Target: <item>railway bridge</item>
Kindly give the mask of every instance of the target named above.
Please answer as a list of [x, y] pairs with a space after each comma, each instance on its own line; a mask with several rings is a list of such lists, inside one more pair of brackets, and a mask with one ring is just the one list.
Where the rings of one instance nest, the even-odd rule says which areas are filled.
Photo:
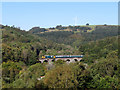
[[38, 60], [42, 63], [45, 62], [49, 62], [56, 61], [60, 59], [70, 63], [70, 62], [74, 62], [79, 61], [83, 58], [83, 55], [44, 55], [46, 56], [41, 56], [43, 57]]

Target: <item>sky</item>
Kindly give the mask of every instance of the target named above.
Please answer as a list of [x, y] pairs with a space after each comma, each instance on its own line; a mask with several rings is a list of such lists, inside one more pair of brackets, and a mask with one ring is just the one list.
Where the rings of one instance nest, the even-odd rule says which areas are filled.
[[[23, 30], [28, 30], [32, 28], [33, 27], [38, 26], [42, 28], [45, 28], [54, 27], [58, 25], [68, 26], [69, 25], [84, 25], [87, 23], [89, 23], [91, 25], [101, 25], [105, 24], [112, 25], [117, 25], [118, 23], [118, 3], [116, 2], [2, 2], [2, 24], [5, 25], [11, 25], [9, 26], [16, 25], [14, 26], [19, 27]], [[77, 18], [76, 20], [74, 19]]]

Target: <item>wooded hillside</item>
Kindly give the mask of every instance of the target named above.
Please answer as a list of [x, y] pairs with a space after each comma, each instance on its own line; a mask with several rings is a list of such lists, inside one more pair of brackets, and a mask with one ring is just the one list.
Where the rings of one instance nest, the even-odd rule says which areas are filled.
[[[83, 27], [78, 26], [74, 27], [68, 26], [70, 27], [66, 27], [56, 26], [56, 28], [61, 30], [63, 31], [58, 31], [39, 33], [39, 29], [40, 28], [34, 28], [28, 32], [26, 31], [21, 30], [18, 28], [7, 26], [1, 25], [2, 37], [2, 87], [5, 88], [70, 88], [74, 89], [83, 88], [110, 88], [114, 89], [116, 88], [120, 88], [120, 62], [118, 58], [118, 51], [119, 53], [118, 46], [118, 27], [116, 26], [109, 25], [105, 26], [101, 26], [101, 25], [94, 26], [94, 29], [87, 26], [83, 28]], [[49, 63], [45, 62], [41, 64], [38, 60], [43, 55], [84, 55], [83, 59], [79, 62], [72, 63], [68, 64], [64, 61], [60, 59], [60, 60]], [[38, 79], [43, 76], [46, 76], [42, 79], [40, 80]], [[64, 31], [67, 28], [72, 30]], [[40, 31], [44, 32], [42, 31], [48, 30], [46, 29]], [[88, 29], [93, 31], [85, 31], [88, 30]], [[34, 32], [34, 29], [38, 29], [36, 30]]]

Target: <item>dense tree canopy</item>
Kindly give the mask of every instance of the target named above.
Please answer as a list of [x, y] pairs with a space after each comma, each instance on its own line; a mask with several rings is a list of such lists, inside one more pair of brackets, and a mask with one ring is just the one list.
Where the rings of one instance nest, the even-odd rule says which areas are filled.
[[[114, 89], [116, 88], [120, 88], [120, 69], [119, 52], [118, 47], [119, 49], [118, 41], [117, 26], [108, 25], [86, 26], [70, 26], [66, 27], [59, 25], [55, 27], [57, 28], [52, 28], [53, 32], [49, 32], [49, 29], [42, 28], [36, 27], [33, 28], [29, 31], [20, 30], [20, 28], [16, 28], [15, 26], [7, 26], [1, 25], [2, 37], [2, 62], [0, 70], [2, 70], [2, 87], [5, 88], [70, 88], [74, 89], [83, 88], [110, 88]], [[67, 63], [64, 61], [60, 59], [56, 61], [40, 63], [39, 60], [40, 59], [42, 55], [80, 55], [83, 54], [84, 56], [80, 62], [71, 63]]]

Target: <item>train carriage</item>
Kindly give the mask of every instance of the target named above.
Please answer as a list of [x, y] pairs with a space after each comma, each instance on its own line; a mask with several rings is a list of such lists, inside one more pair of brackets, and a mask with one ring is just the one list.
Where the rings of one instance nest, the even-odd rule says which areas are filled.
[[57, 56], [53, 55], [44, 55], [46, 56], [42, 56], [42, 58], [83, 58], [83, 55], [55, 55]]

